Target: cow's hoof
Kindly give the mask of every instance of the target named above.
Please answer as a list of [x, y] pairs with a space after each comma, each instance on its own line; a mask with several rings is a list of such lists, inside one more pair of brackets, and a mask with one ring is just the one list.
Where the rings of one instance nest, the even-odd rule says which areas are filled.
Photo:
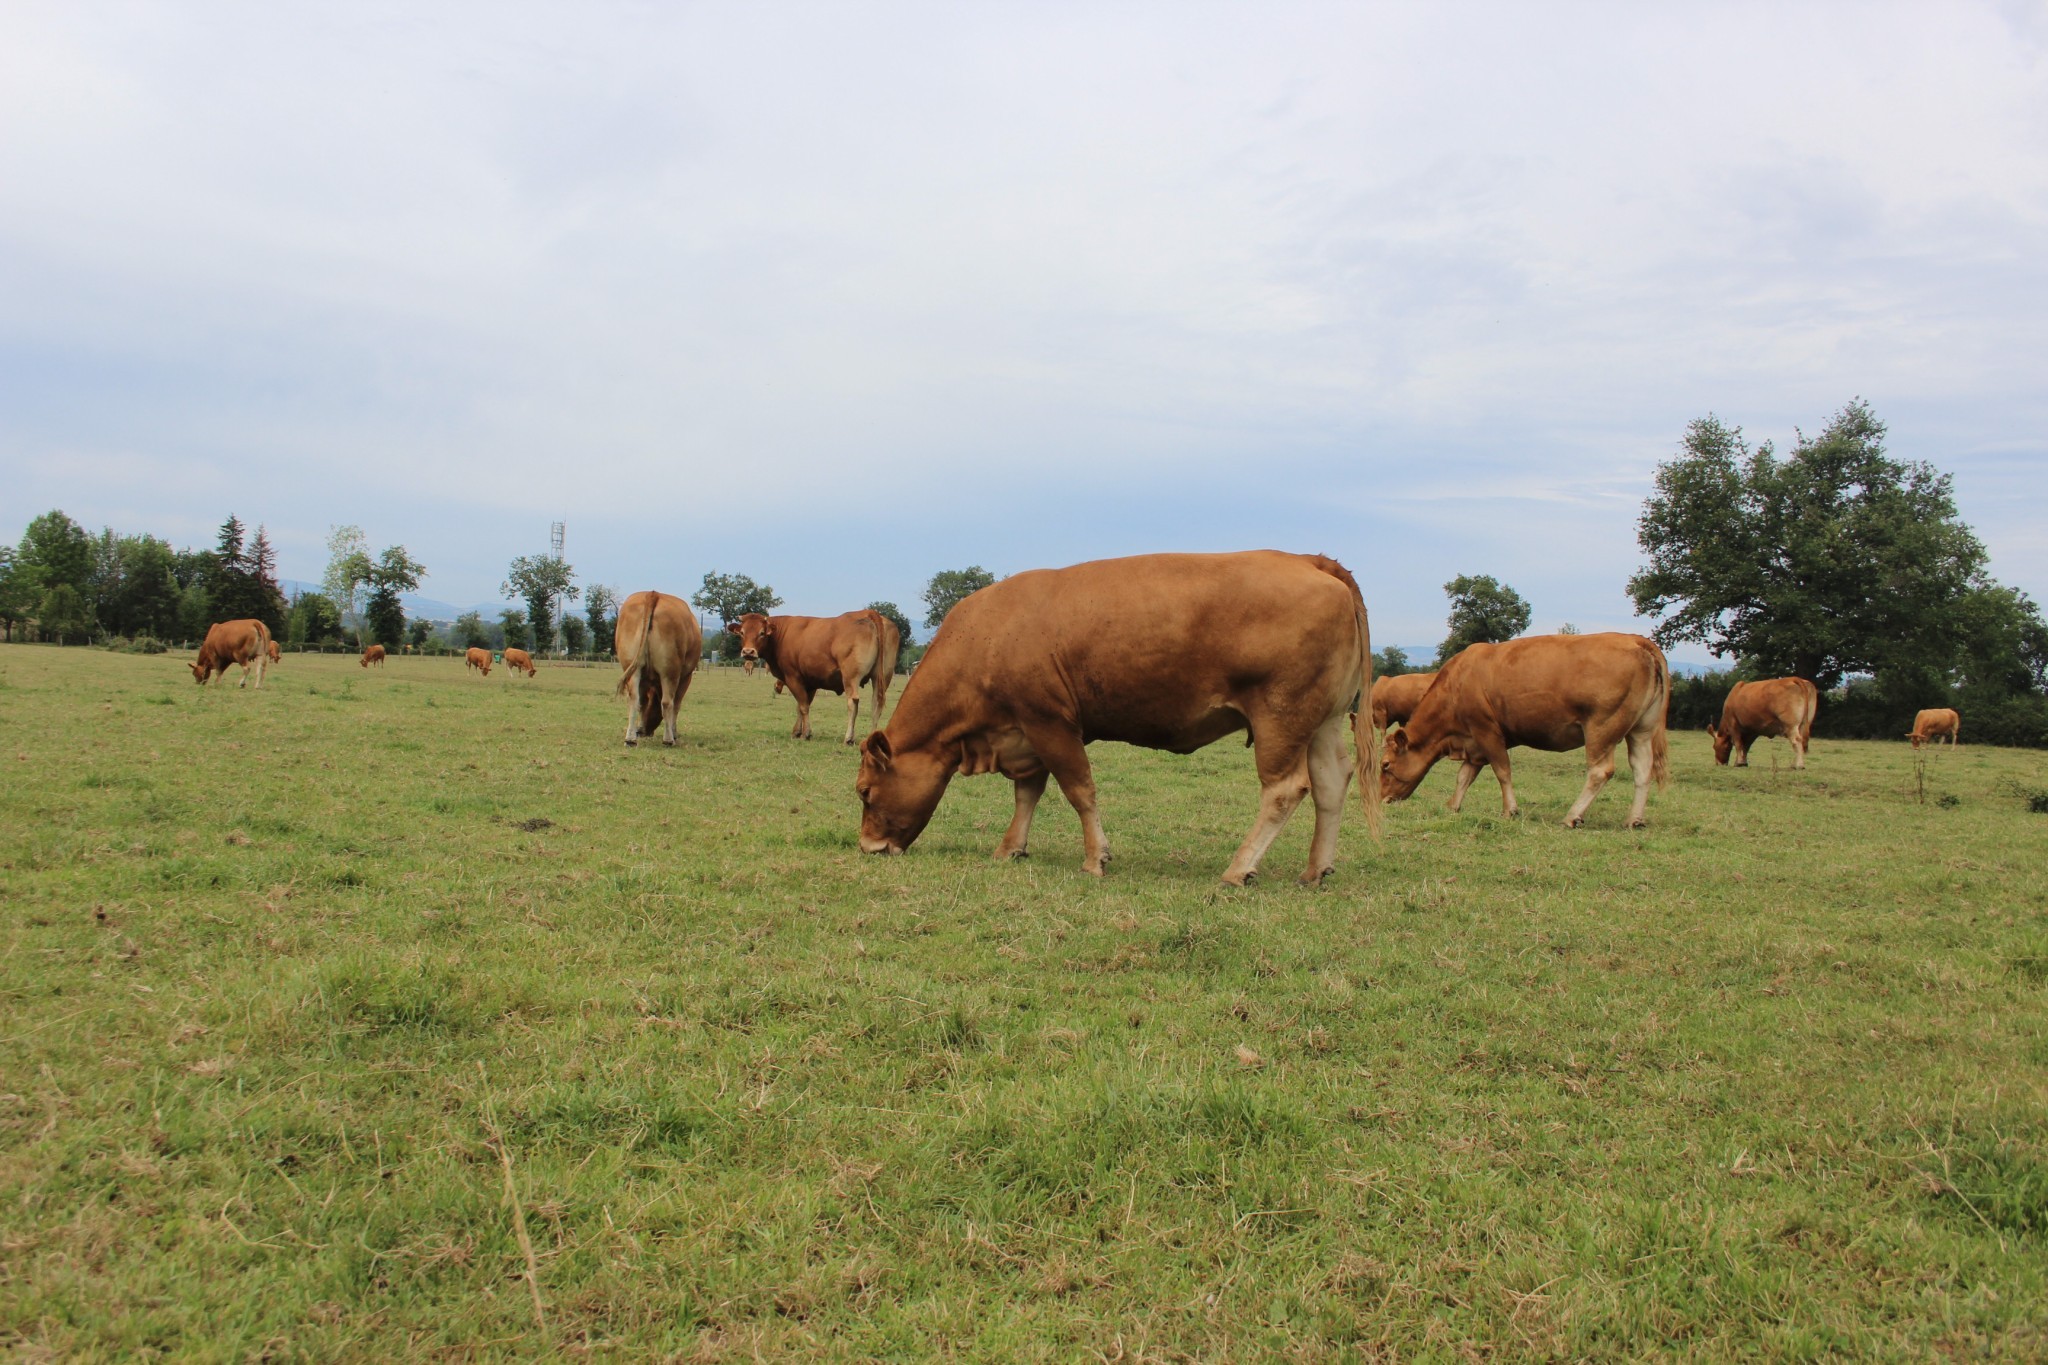
[[1639, 830], [1648, 828], [1646, 819], [1637, 819], [1629, 822], [1626, 827], [1632, 830]]
[[664, 747], [676, 747], [677, 741], [672, 739], [665, 739], [662, 742]]
[[1107, 859], [1105, 858], [1100, 860], [1084, 861], [1083, 865], [1083, 871], [1091, 876], [1101, 877], [1105, 876]]
[[1583, 826], [1583, 818], [1567, 818], [1563, 823], [1566, 828], [1572, 829], [1576, 829]]
[[1327, 867], [1315, 872], [1305, 872], [1297, 879], [1302, 886], [1319, 886], [1334, 873], [1334, 867]]
[[1009, 849], [999, 848], [994, 856], [997, 861], [1007, 861], [1011, 862], [1026, 860], [1031, 856], [1026, 848]]
[[1250, 886], [1256, 879], [1256, 871], [1250, 871], [1236, 877], [1227, 871], [1221, 878], [1224, 884], [1239, 887]]

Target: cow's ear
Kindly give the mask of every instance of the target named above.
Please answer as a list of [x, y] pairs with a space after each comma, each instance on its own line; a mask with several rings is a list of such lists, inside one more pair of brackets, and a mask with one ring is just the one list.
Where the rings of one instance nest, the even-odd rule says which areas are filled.
[[725, 621], [722, 626], [723, 632], [729, 634], [737, 634], [739, 630], [737, 624], [731, 621]]
[[1388, 734], [1386, 742], [1388, 754], [1392, 756], [1405, 754], [1409, 747], [1407, 734], [1405, 728], [1395, 730]]
[[893, 761], [893, 752], [886, 733], [880, 729], [870, 733], [860, 746], [864, 760], [873, 762], [879, 771], [887, 772], [891, 769]]

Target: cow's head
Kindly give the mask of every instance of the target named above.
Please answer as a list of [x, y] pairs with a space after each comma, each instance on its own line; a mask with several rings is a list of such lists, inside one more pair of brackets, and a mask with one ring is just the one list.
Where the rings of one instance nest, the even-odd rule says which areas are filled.
[[1413, 793], [1436, 760], [1437, 755], [1413, 744], [1406, 726], [1387, 732], [1381, 780], [1382, 800], [1390, 802], [1404, 800]]
[[197, 683], [203, 686], [208, 682], [212, 671], [212, 659], [210, 654], [203, 649], [198, 657], [189, 664]]
[[1711, 723], [1707, 728], [1713, 739], [1713, 750], [1715, 763], [1726, 767], [1731, 757], [1734, 739], [1733, 725], [1725, 732]]
[[872, 732], [861, 745], [861, 763], [855, 789], [863, 805], [859, 843], [864, 853], [900, 854], [923, 832], [958, 766], [957, 753], [950, 761], [925, 748], [895, 752], [885, 730]]
[[739, 638], [740, 656], [744, 673], [750, 675], [764, 653], [772, 648], [774, 629], [768, 617], [761, 613], [751, 612], [744, 614], [737, 623], [725, 622], [725, 630]]

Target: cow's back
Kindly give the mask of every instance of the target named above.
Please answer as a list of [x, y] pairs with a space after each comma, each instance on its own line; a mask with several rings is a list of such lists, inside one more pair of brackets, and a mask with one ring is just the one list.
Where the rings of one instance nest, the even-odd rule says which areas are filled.
[[907, 684], [892, 728], [938, 713], [984, 724], [990, 711], [1074, 723], [1086, 739], [1109, 739], [1170, 748], [1189, 747], [1233, 700], [1253, 694], [1280, 674], [1307, 693], [1313, 685], [1295, 679], [1305, 654], [1324, 661], [1317, 666], [1357, 674], [1355, 624], [1363, 609], [1347, 573], [1341, 579], [1312, 558], [1270, 550], [1233, 554], [1161, 554], [1091, 562], [1067, 568], [1024, 572], [977, 591], [953, 607]]
[[1625, 710], [1660, 711], [1668, 698], [1668, 668], [1661, 651], [1646, 637], [1624, 633], [1527, 637], [1498, 644], [1471, 644], [1445, 664], [1417, 711], [1446, 712], [1453, 733], [1495, 727], [1506, 744], [1558, 751], [1580, 747], [1587, 723]]
[[1411, 673], [1376, 678], [1373, 683], [1371, 698], [1371, 718], [1375, 727], [1382, 728], [1407, 721], [1423, 696], [1436, 679], [1437, 673], [1433, 672]]

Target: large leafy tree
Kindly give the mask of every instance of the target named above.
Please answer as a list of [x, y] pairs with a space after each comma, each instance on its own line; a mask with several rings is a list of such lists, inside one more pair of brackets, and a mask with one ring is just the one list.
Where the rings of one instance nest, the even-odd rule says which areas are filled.
[[464, 649], [487, 647], [491, 642], [491, 633], [477, 610], [460, 615], [454, 623], [452, 633]]
[[28, 524], [17, 550], [17, 562], [33, 574], [36, 586], [44, 592], [62, 583], [82, 592], [91, 584], [96, 562], [93, 537], [61, 510], [53, 510], [37, 517]]
[[388, 649], [399, 649], [404, 638], [405, 616], [400, 594], [417, 589], [426, 572], [425, 567], [411, 557], [403, 545], [387, 548], [371, 567], [368, 580], [370, 591], [366, 611], [371, 638]]
[[929, 628], [936, 630], [950, 611], [957, 603], [981, 588], [992, 585], [996, 580], [993, 574], [976, 564], [964, 569], [941, 571], [932, 576], [923, 593], [923, 600], [928, 610], [924, 623]]
[[708, 624], [719, 626], [737, 622], [741, 616], [749, 612], [769, 614], [784, 601], [768, 584], [758, 584], [745, 574], [723, 574], [713, 571], [705, 574], [700, 588], [689, 600], [703, 613]]
[[1701, 642], [1718, 656], [1734, 655], [1761, 674], [1795, 674], [1830, 690], [1846, 675], [1946, 672], [1956, 658], [1963, 631], [1955, 609], [1983, 580], [1984, 547], [1957, 516], [1949, 477], [1926, 463], [1894, 460], [1884, 452], [1885, 426], [1860, 399], [1840, 411], [1816, 438], [1799, 433], [1791, 453], [1781, 458], [1768, 442], [1752, 450], [1740, 432], [1710, 415], [1690, 423], [1677, 458], [1661, 465], [1638, 524], [1638, 541], [1650, 561], [1627, 584], [1638, 614], [1660, 618], [1653, 632], [1660, 645]]
[[114, 546], [115, 569], [104, 586], [100, 604], [100, 618], [106, 629], [123, 636], [171, 636], [177, 632], [180, 592], [175, 570], [177, 554], [168, 543], [150, 535], [120, 536]]
[[592, 584], [585, 589], [584, 602], [590, 635], [590, 648], [597, 653], [610, 653], [614, 647], [614, 637], [619, 600], [617, 588], [602, 584]]
[[502, 596], [524, 600], [537, 649], [551, 649], [554, 640], [556, 604], [560, 600], [576, 601], [581, 591], [574, 583], [574, 567], [550, 555], [519, 556], [510, 565], [507, 578], [501, 585]]
[[5, 638], [12, 642], [16, 625], [34, 614], [36, 599], [36, 586], [32, 572], [23, 564], [15, 547], [0, 544], [0, 628], [4, 628]]
[[1473, 643], [1498, 643], [1513, 639], [1527, 629], [1532, 617], [1532, 607], [1513, 589], [1488, 575], [1460, 575], [1443, 586], [1451, 605], [1447, 621], [1449, 634], [1438, 649], [1437, 658], [1440, 664]]
[[330, 557], [323, 579], [323, 591], [342, 613], [344, 623], [355, 627], [360, 635], [362, 619], [359, 609], [363, 589], [371, 580], [376, 565], [367, 551], [367, 539], [359, 526], [346, 525], [331, 527], [328, 542]]

